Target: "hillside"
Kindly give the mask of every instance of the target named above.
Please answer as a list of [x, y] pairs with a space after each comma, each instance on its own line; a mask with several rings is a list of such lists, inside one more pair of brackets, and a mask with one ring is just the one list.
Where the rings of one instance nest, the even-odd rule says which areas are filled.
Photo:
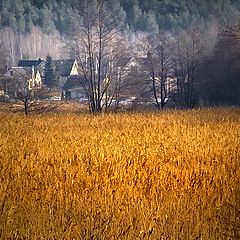
[[[173, 31], [180, 29], [184, 29], [191, 23], [196, 22], [208, 25], [209, 22], [216, 20], [225, 24], [229, 23], [239, 14], [240, 4], [238, 0], [204, 0], [200, 2], [196, 0], [187, 1], [165, 0], [134, 0], [130, 1], [126, 0], [115, 0], [113, 1], [107, 0], [110, 9], [118, 9], [121, 13], [125, 27], [129, 27], [134, 30], [151, 31], [158, 28]], [[21, 33], [29, 32], [33, 26], [39, 26], [46, 34], [56, 29], [62, 34], [64, 34], [74, 21], [74, 13], [83, 11], [85, 5], [84, 1], [68, 0], [17, 0], [5, 0], [0, 2], [0, 27], [9, 27]], [[93, 0], [91, 4], [95, 4]]]

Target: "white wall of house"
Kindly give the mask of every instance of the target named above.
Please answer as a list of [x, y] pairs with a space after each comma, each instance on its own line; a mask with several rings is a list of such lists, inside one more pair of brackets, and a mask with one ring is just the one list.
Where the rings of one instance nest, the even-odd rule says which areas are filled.
[[38, 70], [35, 76], [35, 85], [39, 86], [40, 88], [42, 85], [42, 80], [41, 75], [39, 71]]
[[166, 82], [167, 86], [165, 87], [167, 87], [167, 91], [169, 92], [173, 92], [177, 90], [177, 78], [175, 77], [167, 77], [167, 81]]
[[69, 89], [71, 99], [85, 99], [86, 97], [85, 93], [84, 93], [82, 88], [77, 88], [73, 89]]

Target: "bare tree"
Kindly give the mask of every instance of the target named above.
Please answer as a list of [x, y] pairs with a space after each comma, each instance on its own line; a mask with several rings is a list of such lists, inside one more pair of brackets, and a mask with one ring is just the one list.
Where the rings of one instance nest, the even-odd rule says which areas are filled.
[[50, 34], [43, 33], [41, 29], [37, 27], [33, 27], [30, 32], [24, 35], [19, 35], [18, 38], [18, 43], [20, 51], [19, 56], [21, 58], [26, 57], [32, 59], [37, 59], [40, 57], [45, 58], [46, 55], [50, 55], [55, 58], [57, 59], [61, 57], [62, 57], [63, 53], [62, 49], [63, 47], [63, 42], [59, 32], [55, 31], [54, 31]]
[[50, 34], [43, 33], [41, 29], [37, 27], [33, 27], [29, 33], [25, 34], [20, 34], [9, 28], [2, 28], [0, 31], [0, 44], [3, 45], [8, 57], [8, 62], [10, 66], [16, 65], [19, 59], [25, 58], [30, 59], [37, 59], [40, 57], [44, 57], [49, 54], [55, 58], [58, 58], [64, 55], [63, 48], [63, 41], [61, 36], [59, 32], [55, 31]]
[[40, 86], [37, 85], [34, 78], [33, 74], [29, 72], [25, 72], [24, 70], [20, 69], [11, 68], [11, 76], [2, 76], [0, 80], [1, 80], [2, 85], [4, 85], [5, 89], [4, 88], [5, 95], [9, 96], [11, 100], [12, 99], [15, 99], [15, 101], [21, 101], [23, 105], [23, 109], [25, 114], [28, 115], [29, 111], [29, 110], [35, 99], [36, 92], [37, 92]]
[[174, 82], [173, 84], [174, 79], [173, 74], [173, 53], [172, 55], [173, 47], [173, 39], [169, 34], [161, 31], [158, 35], [153, 38], [149, 40], [150, 46], [147, 57], [149, 63], [148, 68], [152, 82], [153, 92], [155, 103], [157, 107], [163, 109], [168, 102], [171, 98], [171, 93], [175, 87]]
[[196, 89], [198, 85], [198, 78], [199, 72], [201, 68], [204, 56], [204, 50], [206, 44], [204, 40], [203, 33], [199, 29], [195, 28], [190, 29], [181, 33], [177, 40], [177, 45], [175, 49], [174, 64], [175, 71], [175, 75], [177, 79], [177, 99], [179, 104], [181, 108], [193, 108], [195, 103], [196, 98], [195, 93], [196, 95]]
[[234, 38], [239, 41], [240, 41], [240, 19], [238, 19], [235, 24], [229, 25], [224, 27], [220, 30], [219, 31], [219, 36], [222, 36]]
[[34, 96], [33, 89], [30, 90], [28, 84], [28, 80], [23, 78], [19, 78], [18, 81], [17, 89], [17, 93], [16, 98], [22, 102], [24, 107], [24, 111], [25, 115], [28, 115], [30, 106], [31, 106], [31, 100], [33, 100]]
[[124, 38], [119, 29], [118, 15], [116, 11], [109, 11], [106, 5], [106, 3], [100, 0], [97, 0], [92, 2], [87, 2], [85, 10], [79, 20], [79, 25], [75, 28], [73, 40], [71, 46], [71, 51], [78, 60], [80, 66], [80, 70], [86, 81], [85, 90], [89, 100], [89, 108], [91, 113], [100, 113], [104, 108], [106, 109], [110, 106], [118, 88], [116, 83], [119, 80], [117, 70], [117, 65], [118, 59], [124, 55], [126, 51], [126, 44], [124, 44]]
[[8, 61], [10, 65], [14, 65], [16, 63], [17, 53], [17, 48], [16, 35], [14, 31], [12, 29], [8, 28], [4, 28], [0, 30], [0, 35], [1, 43], [6, 51], [7, 52], [8, 60]]
[[5, 47], [3, 42], [1, 38], [0, 40], [0, 76], [2, 76], [6, 71], [9, 64], [9, 62], [7, 50]]

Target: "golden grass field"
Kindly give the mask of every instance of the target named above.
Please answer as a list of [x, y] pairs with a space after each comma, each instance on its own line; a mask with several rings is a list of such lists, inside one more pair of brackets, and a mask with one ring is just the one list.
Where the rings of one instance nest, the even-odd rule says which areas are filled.
[[27, 118], [21, 113], [0, 112], [0, 239], [118, 239], [180, 239], [187, 240], [207, 239], [240, 239], [240, 109], [209, 109], [182, 111], [167, 111], [159, 113], [124, 113], [94, 116], [82, 114], [30, 114]]

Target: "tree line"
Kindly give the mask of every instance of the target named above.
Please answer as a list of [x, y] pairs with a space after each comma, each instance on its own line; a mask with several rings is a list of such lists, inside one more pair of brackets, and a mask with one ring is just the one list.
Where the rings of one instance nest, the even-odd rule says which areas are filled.
[[[112, 11], [118, 9], [125, 26], [125, 30], [144, 31], [150, 32], [158, 29], [170, 31], [177, 31], [181, 29], [186, 29], [190, 23], [201, 23], [205, 25], [212, 21], [217, 20], [225, 24], [230, 22], [239, 14], [240, 4], [238, 0], [202, 0], [201, 2], [197, 0], [183, 0], [181, 1], [169, 0], [105, 0]], [[50, 33], [56, 29], [62, 34], [66, 34], [75, 20], [73, 13], [78, 11], [82, 12], [88, 4], [86, 0], [36, 0], [5, 0], [0, 2], [0, 27], [8, 27], [20, 33], [30, 32], [33, 26], [40, 27], [44, 33]]]

